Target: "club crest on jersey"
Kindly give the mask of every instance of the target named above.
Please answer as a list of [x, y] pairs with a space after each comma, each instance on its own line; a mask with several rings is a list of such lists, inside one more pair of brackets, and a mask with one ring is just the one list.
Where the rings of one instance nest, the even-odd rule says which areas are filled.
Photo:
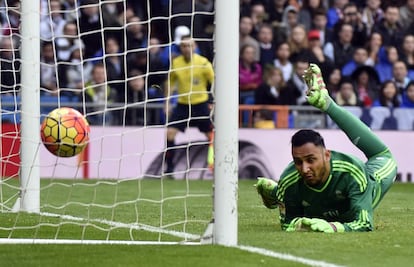
[[342, 191], [338, 190], [336, 190], [335, 193], [337, 199], [342, 200], [347, 198], [343, 195]]
[[311, 206], [310, 203], [306, 202], [308, 201], [302, 200], [302, 203], [301, 203], [303, 207], [307, 207]]

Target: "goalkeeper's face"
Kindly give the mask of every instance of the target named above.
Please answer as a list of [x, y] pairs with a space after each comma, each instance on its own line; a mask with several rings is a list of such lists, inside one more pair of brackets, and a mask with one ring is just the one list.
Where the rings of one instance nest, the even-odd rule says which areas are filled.
[[308, 142], [300, 146], [292, 147], [292, 154], [294, 163], [296, 168], [300, 173], [305, 183], [310, 186], [315, 186], [323, 184], [327, 179], [329, 175], [330, 171], [330, 151], [322, 146], [318, 146], [312, 143]]

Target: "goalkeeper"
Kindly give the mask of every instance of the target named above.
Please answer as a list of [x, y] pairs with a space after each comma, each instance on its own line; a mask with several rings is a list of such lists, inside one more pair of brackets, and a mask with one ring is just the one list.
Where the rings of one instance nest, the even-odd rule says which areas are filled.
[[330, 98], [318, 66], [311, 63], [304, 76], [306, 82], [308, 86], [307, 97], [310, 104], [327, 113], [330, 117], [345, 133], [348, 137], [364, 154], [368, 159], [365, 163], [354, 156], [335, 151], [331, 151], [325, 148], [324, 140], [318, 132], [308, 129], [300, 130], [293, 135], [291, 140], [293, 161], [286, 168], [281, 175], [279, 182], [266, 178], [259, 178], [255, 188], [261, 196], [265, 206], [270, 209], [279, 208], [282, 229], [290, 232], [294, 231], [337, 232], [360, 231], [373, 231], [373, 211], [394, 182], [397, 172], [396, 162], [388, 147], [362, 122], [347, 111], [339, 106]]

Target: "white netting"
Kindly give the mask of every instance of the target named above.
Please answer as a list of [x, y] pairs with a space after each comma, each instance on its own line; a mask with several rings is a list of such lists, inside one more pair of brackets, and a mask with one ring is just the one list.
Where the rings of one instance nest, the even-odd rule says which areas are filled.
[[[59, 158], [46, 151], [42, 144], [38, 144], [40, 160], [40, 214], [28, 214], [20, 211], [20, 195], [19, 172], [20, 160], [21, 74], [20, 63], [26, 60], [19, 55], [21, 41], [20, 20], [21, 15], [20, 1], [1, 1], [1, 110], [2, 128], [0, 133], [2, 140], [1, 153], [0, 208], [3, 213], [0, 220], [0, 238], [27, 239], [41, 239], [178, 241], [199, 239], [211, 219], [212, 203], [212, 189], [211, 171], [207, 165], [207, 152], [210, 141], [196, 129], [190, 129], [176, 137], [174, 179], [165, 179], [163, 158], [166, 151], [166, 123], [163, 109], [165, 101], [170, 101], [175, 106], [177, 95], [165, 100], [163, 89], [170, 71], [171, 61], [179, 51], [176, 40], [182, 34], [190, 34], [197, 42], [197, 53], [213, 62], [213, 28], [214, 16], [213, 1], [167, 1], [89, 0], [75, 1], [41, 0], [40, 19], [41, 56], [40, 61], [40, 122], [53, 108], [67, 106], [72, 107], [84, 114], [91, 125], [90, 143], [84, 153], [72, 158]], [[38, 129], [33, 129], [33, 134], [39, 134]]]

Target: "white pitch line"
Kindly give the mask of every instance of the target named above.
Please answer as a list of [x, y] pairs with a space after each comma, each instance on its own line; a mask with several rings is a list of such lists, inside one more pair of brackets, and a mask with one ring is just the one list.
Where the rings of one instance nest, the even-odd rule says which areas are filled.
[[266, 256], [280, 259], [290, 261], [296, 262], [311, 266], [320, 267], [343, 267], [343, 266], [325, 262], [295, 256], [290, 254], [280, 253], [265, 249], [256, 247], [246, 246], [235, 246], [238, 248], [242, 250], [251, 252], [259, 254]]
[[170, 230], [167, 230], [162, 228], [141, 224], [136, 223], [132, 224], [116, 222], [107, 220], [99, 219], [87, 219], [73, 216], [69, 215], [65, 215], [42, 212], [41, 215], [52, 217], [57, 217], [69, 220], [78, 221], [87, 221], [104, 224], [114, 227], [125, 228], [129, 228], [137, 230], [143, 230], [151, 232], [161, 233], [182, 238], [186, 240], [199, 240], [201, 237], [197, 235]]
[[[138, 241], [104, 240], [70, 240], [48, 239], [14, 239], [0, 238], [0, 244], [86, 244], [94, 245], [92, 244], [133, 245], [202, 245], [201, 242], [190, 242], [186, 241], [182, 242], [168, 242]], [[52, 217], [58, 217], [69, 220], [78, 221], [90, 221], [98, 223], [105, 224], [116, 227], [129, 228], [167, 234], [189, 240], [199, 240], [201, 237], [197, 235], [175, 231], [168, 230], [156, 227], [140, 224], [130, 224], [98, 219], [86, 219], [69, 215], [65, 215], [42, 212], [41, 215]], [[295, 256], [290, 254], [280, 253], [262, 248], [241, 245], [234, 247], [242, 250], [284, 260], [301, 263], [309, 266], [322, 267], [343, 267], [343, 266], [325, 262]]]

